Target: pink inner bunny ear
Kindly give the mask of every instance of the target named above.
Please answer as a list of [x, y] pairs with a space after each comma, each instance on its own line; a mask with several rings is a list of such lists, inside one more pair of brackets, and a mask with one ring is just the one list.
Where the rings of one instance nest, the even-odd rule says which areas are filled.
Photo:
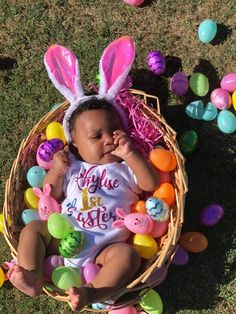
[[46, 196], [50, 196], [51, 191], [51, 187], [50, 184], [45, 184], [43, 188], [43, 194]]
[[121, 208], [116, 208], [116, 215], [120, 218], [124, 218], [126, 216], [126, 212]]
[[44, 58], [44, 61], [48, 74], [54, 85], [61, 93], [70, 103], [75, 103], [76, 101], [84, 96], [84, 92], [80, 80], [79, 66], [78, 61], [74, 54], [68, 48], [58, 45], [52, 45], [47, 51]]
[[114, 98], [116, 94], [120, 89], [124, 82], [132, 66], [134, 60], [135, 52], [135, 47], [134, 42], [132, 38], [128, 36], [123, 36], [116, 40], [111, 43], [105, 50], [100, 61], [100, 85], [99, 94], [103, 95], [106, 94], [112, 98]]
[[43, 193], [40, 188], [34, 187], [33, 186], [33, 190], [34, 194], [40, 198], [43, 197]]

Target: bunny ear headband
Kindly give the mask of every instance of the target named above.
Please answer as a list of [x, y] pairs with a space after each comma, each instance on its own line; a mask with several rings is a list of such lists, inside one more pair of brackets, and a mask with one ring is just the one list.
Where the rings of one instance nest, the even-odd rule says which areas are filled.
[[[70, 106], [66, 111], [63, 122], [67, 142], [71, 142], [71, 139], [68, 127], [68, 120], [74, 111], [79, 105], [93, 96], [85, 96], [83, 88], [80, 80], [79, 63], [75, 55], [68, 48], [58, 45], [52, 45], [47, 51], [44, 58], [44, 62], [49, 76], [54, 85], [66, 99], [70, 102]], [[126, 123], [126, 117], [121, 107], [119, 107], [114, 101], [116, 95], [119, 91], [124, 83], [133, 63], [135, 54], [135, 47], [134, 42], [130, 36], [123, 36], [108, 45], [108, 46], [104, 51], [101, 58], [99, 67], [100, 75], [100, 85], [97, 99], [105, 99], [113, 105], [120, 115], [124, 127]]]

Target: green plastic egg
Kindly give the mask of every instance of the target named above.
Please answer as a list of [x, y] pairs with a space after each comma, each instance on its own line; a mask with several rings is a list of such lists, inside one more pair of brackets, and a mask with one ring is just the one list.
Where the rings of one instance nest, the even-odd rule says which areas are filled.
[[79, 253], [84, 243], [84, 233], [79, 231], [73, 231], [66, 235], [67, 236], [60, 241], [59, 249], [60, 255], [61, 255], [66, 258], [70, 258]]
[[185, 155], [191, 154], [195, 149], [197, 145], [198, 141], [198, 137], [197, 133], [193, 130], [189, 130], [189, 131], [184, 132], [180, 137], [178, 141], [179, 146], [182, 153]]
[[66, 216], [62, 215], [59, 213], [54, 213], [49, 216], [47, 224], [49, 233], [54, 237], [58, 239], [62, 239], [66, 237], [66, 235], [73, 231], [74, 230], [69, 220]]
[[82, 284], [81, 274], [80, 273], [80, 269], [78, 268], [74, 268], [65, 266], [61, 266], [56, 268], [55, 268], [52, 273], [52, 281], [56, 287], [57, 287], [63, 290], [67, 290], [71, 288], [71, 287], [75, 287], [79, 288]]
[[190, 83], [190, 87], [193, 92], [198, 96], [199, 96], [203, 97], [204, 96], [208, 93], [209, 89], [209, 81], [207, 77], [204, 74], [200, 73], [194, 73], [191, 77], [189, 83]]
[[140, 306], [149, 314], [161, 314], [163, 310], [163, 304], [159, 294], [154, 290], [152, 289], [151, 288], [148, 292], [141, 297]]

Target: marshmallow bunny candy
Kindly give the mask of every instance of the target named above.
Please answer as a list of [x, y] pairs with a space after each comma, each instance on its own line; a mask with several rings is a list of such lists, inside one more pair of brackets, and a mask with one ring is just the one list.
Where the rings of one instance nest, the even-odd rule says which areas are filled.
[[[65, 114], [63, 124], [66, 138], [68, 143], [71, 142], [71, 139], [68, 126], [68, 121], [73, 112], [79, 105], [93, 96], [85, 96], [83, 88], [80, 79], [79, 62], [74, 53], [67, 48], [59, 45], [53, 45], [47, 50], [44, 58], [44, 62], [49, 76], [53, 84], [68, 101], [69, 101], [70, 105]], [[133, 39], [129, 36], [122, 36], [108, 45], [108, 46], [104, 51], [100, 60], [99, 68], [100, 74], [100, 85], [98, 95], [94, 96], [100, 99], [105, 99], [113, 105], [119, 114], [124, 127], [127, 127], [127, 119], [123, 109], [116, 104], [114, 100], [117, 94], [120, 90], [132, 66], [135, 55], [135, 45]]]

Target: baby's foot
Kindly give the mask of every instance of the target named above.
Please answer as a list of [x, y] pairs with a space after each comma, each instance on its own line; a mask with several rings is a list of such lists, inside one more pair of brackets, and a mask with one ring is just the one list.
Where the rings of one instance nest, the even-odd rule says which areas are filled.
[[88, 304], [89, 298], [89, 294], [88, 290], [89, 288], [83, 286], [79, 288], [77, 288], [73, 287], [69, 289], [69, 295], [71, 303], [71, 307], [73, 311], [77, 311], [82, 309], [83, 308]]
[[39, 271], [34, 270], [30, 271], [29, 271], [18, 265], [16, 265], [13, 269], [11, 273], [9, 275], [9, 279], [12, 284], [18, 289], [24, 293], [29, 296], [37, 296], [41, 294], [42, 293], [42, 289], [43, 283], [42, 276]]

